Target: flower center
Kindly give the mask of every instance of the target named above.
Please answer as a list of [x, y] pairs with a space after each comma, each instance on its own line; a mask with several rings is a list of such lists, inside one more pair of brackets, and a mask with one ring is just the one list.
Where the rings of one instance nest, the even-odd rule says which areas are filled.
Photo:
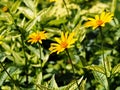
[[41, 38], [40, 36], [36, 36], [36, 40], [38, 41], [42, 39]]
[[97, 20], [96, 22], [98, 26], [101, 26], [103, 23], [103, 21], [101, 20]]
[[68, 45], [65, 41], [61, 43], [61, 47], [63, 48], [67, 48]]

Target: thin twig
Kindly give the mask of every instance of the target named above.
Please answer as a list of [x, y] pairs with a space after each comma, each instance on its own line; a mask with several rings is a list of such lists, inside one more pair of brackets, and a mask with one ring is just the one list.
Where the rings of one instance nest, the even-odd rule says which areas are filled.
[[0, 63], [1, 65], [4, 70], [10, 78], [12, 82], [16, 85], [16, 84], [14, 80], [6, 69], [2, 63], [1, 61]]
[[69, 13], [69, 11], [66, 4], [65, 0], [63, 0], [63, 2], [65, 6], [68, 16], [70, 16]]
[[103, 61], [105, 72], [105, 74], [108, 84], [107, 90], [109, 90], [109, 81], [107, 77], [107, 72], [105, 63], [104, 50], [103, 43], [104, 45], [103, 40], [103, 35], [101, 26], [99, 27], [100, 31], [102, 43], [101, 44], [102, 53]]
[[20, 31], [21, 35], [22, 47], [25, 59], [25, 72], [26, 76], [26, 80], [25, 84], [27, 88], [28, 84], [28, 80], [29, 82], [28, 77], [28, 64], [27, 66], [28, 62], [28, 59], [25, 53], [25, 50], [24, 39], [23, 33]]
[[39, 43], [39, 48], [40, 56], [40, 60], [41, 64], [40, 62], [41, 66], [41, 73], [42, 71], [42, 60], [41, 55], [42, 57], [41, 52], [41, 45]]
[[[41, 55], [42, 57], [41, 52], [41, 46], [38, 42], [39, 46], [40, 58], [41, 70], [42, 73], [42, 59]], [[42, 82], [42, 81], [41, 80], [41, 82]]]
[[[66, 54], [67, 52], [68, 57], [70, 60], [70, 61], [72, 68], [74, 76], [75, 76], [75, 73], [74, 66], [71, 59], [70, 55], [68, 51], [68, 49], [66, 49]], [[79, 85], [76, 78], [75, 79], [78, 89], [79, 90], [80, 90], [79, 87]]]

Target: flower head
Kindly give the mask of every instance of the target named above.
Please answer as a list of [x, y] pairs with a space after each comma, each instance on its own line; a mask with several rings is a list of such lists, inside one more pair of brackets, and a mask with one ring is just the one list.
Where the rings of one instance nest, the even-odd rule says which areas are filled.
[[105, 26], [106, 23], [111, 21], [112, 19], [113, 13], [112, 15], [109, 11], [109, 13], [103, 12], [99, 15], [96, 15], [94, 20], [94, 18], [88, 18], [89, 21], [85, 23], [86, 28], [87, 27], [89, 27], [93, 26], [93, 29], [95, 29], [100, 26]]
[[42, 44], [42, 40], [45, 40], [47, 37], [46, 33], [44, 32], [46, 31], [40, 31], [42, 32], [36, 31], [38, 32], [35, 32], [31, 34], [30, 34], [28, 38], [31, 38], [27, 41], [30, 42], [32, 43], [30, 44], [37, 43], [38, 42]]
[[72, 47], [72, 43], [73, 45], [77, 39], [72, 38], [74, 37], [74, 32], [73, 32], [68, 35], [68, 33], [67, 31], [64, 35], [63, 31], [61, 34], [61, 38], [55, 38], [55, 41], [58, 43], [51, 43], [51, 47], [48, 49], [52, 52], [50, 53], [57, 52], [57, 54], [58, 54], [68, 48], [71, 48]]

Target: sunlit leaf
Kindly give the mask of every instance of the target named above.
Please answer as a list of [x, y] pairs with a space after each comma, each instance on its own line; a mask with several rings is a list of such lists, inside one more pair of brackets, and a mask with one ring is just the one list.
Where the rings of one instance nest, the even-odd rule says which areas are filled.
[[68, 21], [66, 19], [62, 18], [57, 20], [51, 20], [49, 23], [48, 21], [48, 25], [55, 25], [55, 26], [66, 23]]
[[110, 77], [111, 67], [111, 62], [110, 61], [111, 57], [109, 56], [108, 55], [105, 59], [105, 65], [107, 77]]
[[41, 85], [42, 79], [43, 79], [42, 74], [42, 72], [41, 72], [37, 75], [36, 82], [34, 82], [38, 85]]
[[79, 21], [81, 14], [81, 10], [78, 10], [76, 15], [73, 21], [73, 27], [75, 27], [75, 26]]
[[6, 85], [7, 86], [2, 86], [1, 89], [4, 90], [11, 90], [11, 87]]
[[105, 71], [103, 67], [101, 66], [96, 65], [92, 65], [90, 66], [86, 66], [85, 68], [89, 70], [100, 72], [100, 73], [105, 74]]
[[[78, 87], [75, 80], [74, 81], [69, 83], [68, 85], [60, 87], [59, 90], [74, 90], [78, 88]], [[78, 81], [77, 79], [78, 83], [79, 84], [82, 82], [83, 78], [82, 76]]]
[[[31, 30], [36, 23], [37, 21], [41, 21], [43, 16], [46, 14], [47, 14], [47, 13], [49, 9], [46, 9], [46, 8], [38, 12], [36, 17], [32, 17], [31, 19], [33, 20], [30, 20], [25, 24], [25, 28], [27, 32], [28, 31]], [[33, 19], [33, 18], [34, 18], [35, 19]]]
[[4, 81], [7, 77], [8, 76], [6, 72], [5, 71], [1, 73], [0, 76], [0, 87], [2, 85]]
[[6, 58], [5, 54], [0, 52], [0, 62], [3, 62]]
[[23, 0], [23, 1], [26, 5], [28, 7], [33, 11], [35, 11], [35, 6], [33, 1], [31, 0]]
[[112, 74], [120, 73], [120, 64], [118, 64], [115, 66], [114, 67], [112, 70]]
[[[6, 71], [4, 71], [0, 73], [0, 87], [2, 85], [8, 76], [8, 74], [7, 75]], [[18, 69], [16, 67], [12, 66], [11, 66], [7, 68], [6, 67], [7, 72], [12, 76], [12, 74]], [[13, 83], [12, 80], [11, 82]]]
[[43, 61], [42, 66], [44, 67], [47, 62], [49, 58], [49, 54], [47, 54], [43, 57]]
[[7, 24], [10, 25], [13, 23], [13, 18], [10, 13], [4, 13], [0, 15], [0, 20], [6, 21]]
[[106, 89], [108, 89], [108, 83], [107, 79], [105, 75], [99, 72], [95, 71], [93, 71], [93, 74], [97, 82], [98, 82]]
[[84, 80], [83, 79], [80, 85], [80, 90], [86, 90], [85, 85], [86, 85], [86, 81], [87, 79]]
[[55, 80], [55, 75], [53, 75], [51, 79], [49, 84], [49, 88], [54, 88], [52, 89], [58, 90], [58, 86]]
[[17, 0], [17, 1], [13, 3], [12, 8], [11, 6], [10, 11], [14, 14], [15, 14], [17, 10], [21, 3], [21, 0]]
[[114, 21], [113, 19], [110, 23], [110, 25], [112, 25], [113, 27], [117, 27], [115, 26], [119, 25], [119, 20], [118, 19], [114, 17]]
[[114, 90], [120, 90], [120, 86], [116, 86], [118, 87]]
[[116, 8], [117, 0], [112, 0], [111, 12], [114, 14]]
[[3, 44], [1, 45], [7, 52], [11, 53], [12, 52], [10, 46], [5, 43], [1, 43]]
[[35, 16], [34, 12], [30, 9], [26, 7], [19, 7], [19, 9], [18, 7], [19, 11], [29, 19], [33, 19]]
[[86, 35], [86, 30], [82, 27], [81, 26], [79, 22], [73, 30], [75, 33], [76, 38], [78, 38], [79, 42], [82, 42], [84, 39]]
[[43, 85], [36, 85], [39, 89], [40, 90], [54, 90], [52, 89], [51, 89]]
[[39, 50], [31, 46], [28, 46], [26, 45], [28, 49], [32, 52], [38, 57], [40, 57], [40, 55]]
[[25, 63], [25, 59], [23, 58], [21, 58], [20, 54], [18, 52], [14, 52], [13, 50], [12, 54], [15, 60], [13, 61], [19, 65], [24, 65]]

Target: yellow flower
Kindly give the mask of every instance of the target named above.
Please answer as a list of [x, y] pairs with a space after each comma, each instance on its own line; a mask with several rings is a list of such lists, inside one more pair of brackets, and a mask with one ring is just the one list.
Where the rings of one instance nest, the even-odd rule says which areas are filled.
[[99, 15], [96, 15], [94, 20], [94, 18], [88, 18], [89, 21], [85, 23], [86, 28], [87, 27], [89, 27], [93, 26], [93, 29], [95, 29], [100, 26], [105, 26], [106, 23], [111, 21], [113, 17], [112, 18], [113, 14], [112, 15], [109, 11], [109, 13], [103, 12]]
[[28, 38], [31, 38], [27, 41], [30, 42], [32, 43], [30, 44], [37, 43], [38, 42], [42, 44], [42, 40], [45, 40], [47, 37], [46, 33], [44, 32], [46, 31], [40, 31], [42, 32], [36, 31], [38, 32], [35, 32], [31, 34], [30, 34]]
[[73, 45], [77, 39], [72, 38], [74, 37], [74, 32], [72, 32], [72, 33], [68, 35], [68, 33], [67, 31], [64, 35], [63, 31], [61, 34], [61, 38], [55, 38], [55, 41], [58, 43], [51, 43], [51, 47], [48, 49], [52, 52], [50, 53], [57, 52], [57, 54], [58, 54], [68, 48], [71, 48], [72, 47], [72, 43]]
[[49, 0], [49, 2], [54, 2], [58, 0], [56, 0]]

